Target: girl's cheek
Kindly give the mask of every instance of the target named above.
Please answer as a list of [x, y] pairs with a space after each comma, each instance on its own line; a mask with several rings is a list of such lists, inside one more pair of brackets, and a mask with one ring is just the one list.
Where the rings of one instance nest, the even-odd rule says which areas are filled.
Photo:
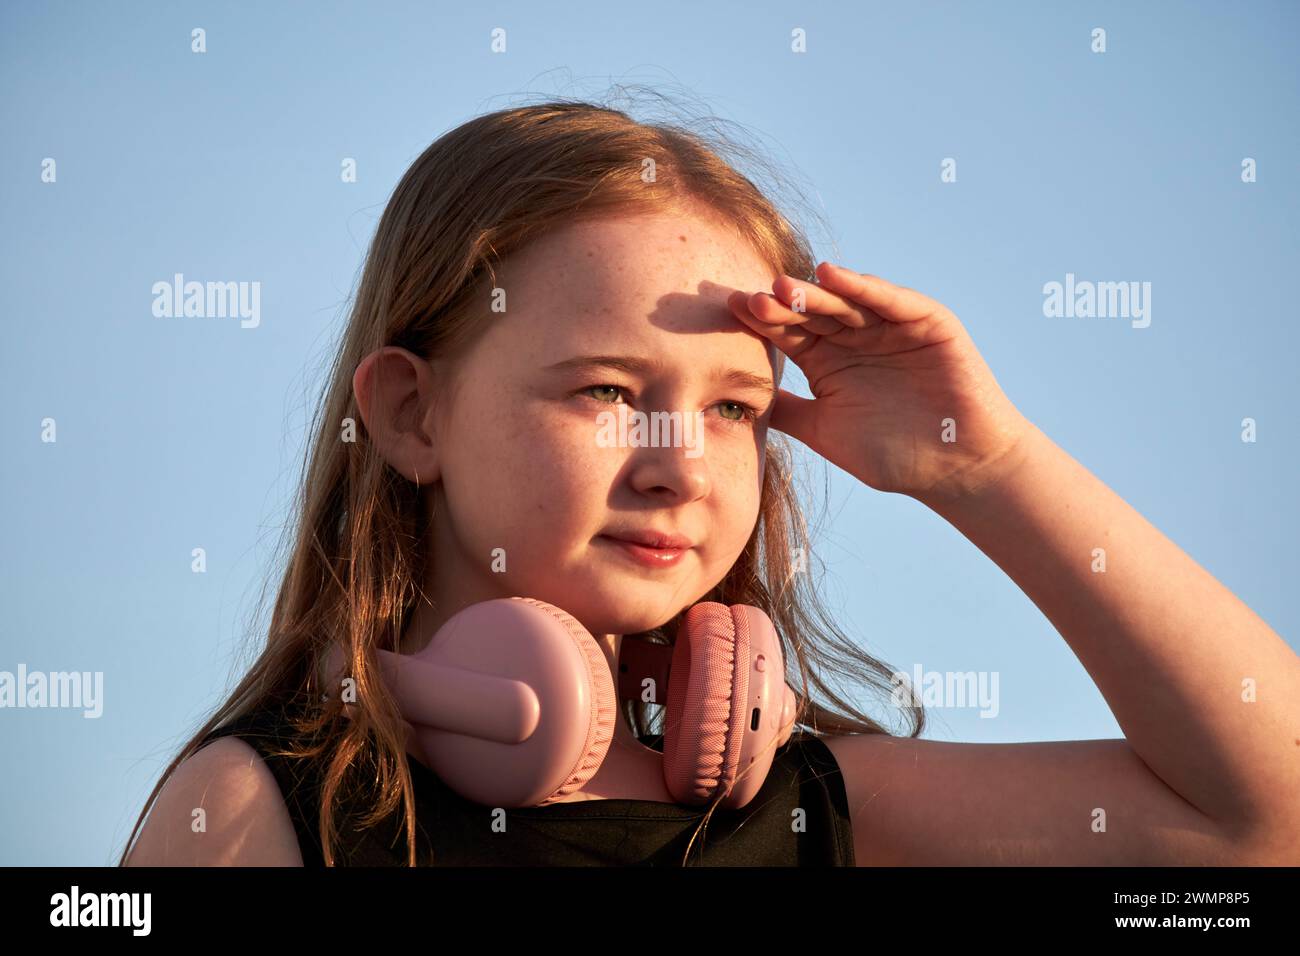
[[760, 460], [752, 442], [737, 438], [724, 441], [718, 438], [704, 447], [703, 456], [707, 461], [716, 482], [724, 483], [732, 496], [741, 495], [760, 478]]

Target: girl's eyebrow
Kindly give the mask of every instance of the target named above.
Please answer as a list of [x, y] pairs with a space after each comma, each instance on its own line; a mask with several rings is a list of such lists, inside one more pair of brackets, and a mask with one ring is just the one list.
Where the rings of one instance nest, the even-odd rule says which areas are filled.
[[[661, 363], [630, 356], [602, 355], [586, 355], [575, 357], [543, 367], [545, 371], [567, 371], [596, 367], [618, 370], [634, 375], [645, 375], [660, 372], [663, 367]], [[740, 369], [716, 367], [710, 373], [710, 381], [736, 388], [759, 392], [770, 398], [776, 390], [771, 377], [757, 375]]]

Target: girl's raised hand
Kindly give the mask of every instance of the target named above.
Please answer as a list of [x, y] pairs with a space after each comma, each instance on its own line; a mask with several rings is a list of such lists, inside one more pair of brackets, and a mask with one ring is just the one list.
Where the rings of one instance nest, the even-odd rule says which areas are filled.
[[875, 489], [923, 498], [960, 496], [997, 479], [1003, 466], [1009, 467], [1028, 423], [1004, 394], [959, 319], [943, 305], [914, 290], [823, 262], [815, 271], [820, 285], [781, 274], [773, 283], [773, 293], [736, 291], [727, 300], [732, 313], [746, 326], [770, 341], [803, 371], [815, 398], [807, 400], [780, 388], [770, 423]]

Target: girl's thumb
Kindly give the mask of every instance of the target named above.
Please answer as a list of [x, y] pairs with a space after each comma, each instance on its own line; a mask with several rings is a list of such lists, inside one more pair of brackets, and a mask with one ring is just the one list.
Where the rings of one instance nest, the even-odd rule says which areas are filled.
[[782, 388], [779, 388], [770, 419], [770, 426], [795, 438], [810, 447], [814, 447], [813, 436], [814, 431], [813, 427], [816, 401], [798, 396]]

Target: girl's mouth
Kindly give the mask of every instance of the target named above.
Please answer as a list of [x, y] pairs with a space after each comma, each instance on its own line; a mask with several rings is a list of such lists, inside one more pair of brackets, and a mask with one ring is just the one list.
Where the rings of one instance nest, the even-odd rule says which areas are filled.
[[606, 535], [599, 535], [597, 539], [612, 545], [617, 550], [645, 567], [660, 568], [673, 566], [678, 563], [690, 548], [651, 547]]

